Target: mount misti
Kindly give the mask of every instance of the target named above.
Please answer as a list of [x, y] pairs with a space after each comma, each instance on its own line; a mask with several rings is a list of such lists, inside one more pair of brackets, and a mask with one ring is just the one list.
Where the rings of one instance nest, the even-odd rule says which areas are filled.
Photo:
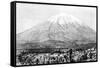
[[[96, 32], [88, 26], [87, 25], [83, 25], [84, 23], [80, 21], [80, 20], [75, 17], [71, 15], [65, 14], [58, 14], [60, 15], [56, 15], [51, 17], [47, 20], [43, 22], [43, 23], [31, 28], [32, 29], [29, 29], [21, 33], [17, 34], [17, 49], [30, 48], [43, 48], [47, 47], [56, 48], [70, 48], [77, 47], [76, 44], [78, 45], [92, 43], [96, 43]], [[85, 46], [87, 47], [89, 46], [90, 48], [90, 45]], [[86, 45], [82, 45], [82, 47], [84, 46]], [[33, 23], [35, 23], [34, 21]]]

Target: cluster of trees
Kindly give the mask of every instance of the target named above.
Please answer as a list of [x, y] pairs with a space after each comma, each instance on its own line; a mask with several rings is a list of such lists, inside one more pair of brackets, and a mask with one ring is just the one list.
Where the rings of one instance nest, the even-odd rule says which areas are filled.
[[35, 49], [31, 50], [33, 49], [29, 50], [25, 50], [21, 52], [21, 53], [16, 56], [16, 59], [17, 65], [31, 65], [44, 64], [48, 64], [63, 63], [67, 63], [76, 62], [91, 61], [96, 61], [97, 60], [96, 55], [97, 55], [96, 52], [96, 48], [92, 47], [94, 48], [85, 49], [87, 50], [81, 49], [68, 49], [64, 48], [58, 49], [55, 48], [51, 49], [50, 48], [44, 49]]

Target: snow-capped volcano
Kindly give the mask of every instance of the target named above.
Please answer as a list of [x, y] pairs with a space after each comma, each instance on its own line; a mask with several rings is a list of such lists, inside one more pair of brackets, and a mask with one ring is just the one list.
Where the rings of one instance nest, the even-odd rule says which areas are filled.
[[[51, 23], [51, 27], [50, 25], [49, 29], [50, 27], [52, 32], [53, 30], [51, 29], [55, 28], [53, 29], [58, 31], [61, 30], [65, 30], [66, 31], [69, 27], [73, 26], [78, 27], [83, 24], [82, 23], [82, 22], [75, 17], [71, 15], [65, 14], [61, 14], [53, 16], [47, 20]], [[67, 29], [67, 27], [68, 27], [68, 28]]]
[[[57, 42], [60, 41], [66, 42], [64, 44], [66, 43], [67, 44], [63, 46], [66, 47], [67, 45], [71, 45], [72, 44], [68, 42], [72, 42], [77, 40], [78, 43], [82, 43], [86, 42], [84, 43], [88, 42], [87, 43], [91, 41], [96, 41], [96, 32], [92, 29], [86, 25], [83, 25], [81, 21], [77, 18], [71, 15], [65, 14], [58, 14], [60, 15], [56, 15], [51, 17], [43, 23], [36, 26], [28, 30], [21, 33], [17, 34], [17, 42], [18, 46], [20, 42], [20, 44], [23, 44], [27, 42], [33, 43], [40, 42], [42, 44], [43, 44], [42, 48], [44, 45], [44, 44], [48, 45], [47, 43], [51, 44], [55, 41]], [[52, 42], [49, 40], [51, 40], [55, 40]], [[39, 43], [39, 47], [41, 47], [40, 45]]]
[[52, 17], [48, 19], [48, 21], [50, 24], [49, 28], [48, 31], [49, 29], [50, 39], [51, 37], [54, 41], [55, 38], [55, 40], [59, 39], [57, 40], [62, 40], [63, 38], [63, 42], [66, 38], [66, 40], [71, 39], [71, 40], [74, 39], [72, 40], [77, 39], [79, 40], [83, 38], [81, 37], [87, 38], [85, 37], [89, 38], [86, 36], [90, 36], [91, 34], [89, 33], [93, 32], [91, 33], [95, 33], [91, 28], [86, 25], [82, 25], [84, 24], [77, 18], [71, 15], [65, 14], [60, 14], [58, 15], [52, 16]]

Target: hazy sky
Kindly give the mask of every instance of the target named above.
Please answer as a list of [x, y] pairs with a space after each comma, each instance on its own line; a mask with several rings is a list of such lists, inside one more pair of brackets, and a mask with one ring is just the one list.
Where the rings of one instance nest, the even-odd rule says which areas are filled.
[[70, 14], [76, 17], [80, 20], [85, 24], [89, 26], [93, 29], [96, 30], [96, 8], [88, 7], [83, 7], [69, 6], [65, 6], [51, 5], [34, 4], [19, 3], [17, 3], [17, 19], [16, 17], [17, 25], [17, 33], [23, 32], [24, 31], [40, 23], [41, 23], [46, 20], [52, 16], [62, 13]]

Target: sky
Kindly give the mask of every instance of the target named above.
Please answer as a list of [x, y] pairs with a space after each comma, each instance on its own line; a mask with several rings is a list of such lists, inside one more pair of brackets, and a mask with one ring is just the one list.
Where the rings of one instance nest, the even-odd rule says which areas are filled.
[[45, 21], [49, 19], [51, 17], [62, 13], [72, 15], [77, 18], [81, 21], [82, 21], [83, 24], [87, 25], [92, 28], [92, 29], [96, 31], [96, 8], [90, 7], [84, 7], [70, 6], [52, 5], [36, 4], [19, 3], [18, 4], [17, 2], [16, 11], [17, 9], [16, 13], [16, 17], [17, 15], [16, 20], [16, 24], [17, 32], [16, 32], [17, 34], [22, 32], [35, 26], [41, 23], [43, 23], [43, 21]]

